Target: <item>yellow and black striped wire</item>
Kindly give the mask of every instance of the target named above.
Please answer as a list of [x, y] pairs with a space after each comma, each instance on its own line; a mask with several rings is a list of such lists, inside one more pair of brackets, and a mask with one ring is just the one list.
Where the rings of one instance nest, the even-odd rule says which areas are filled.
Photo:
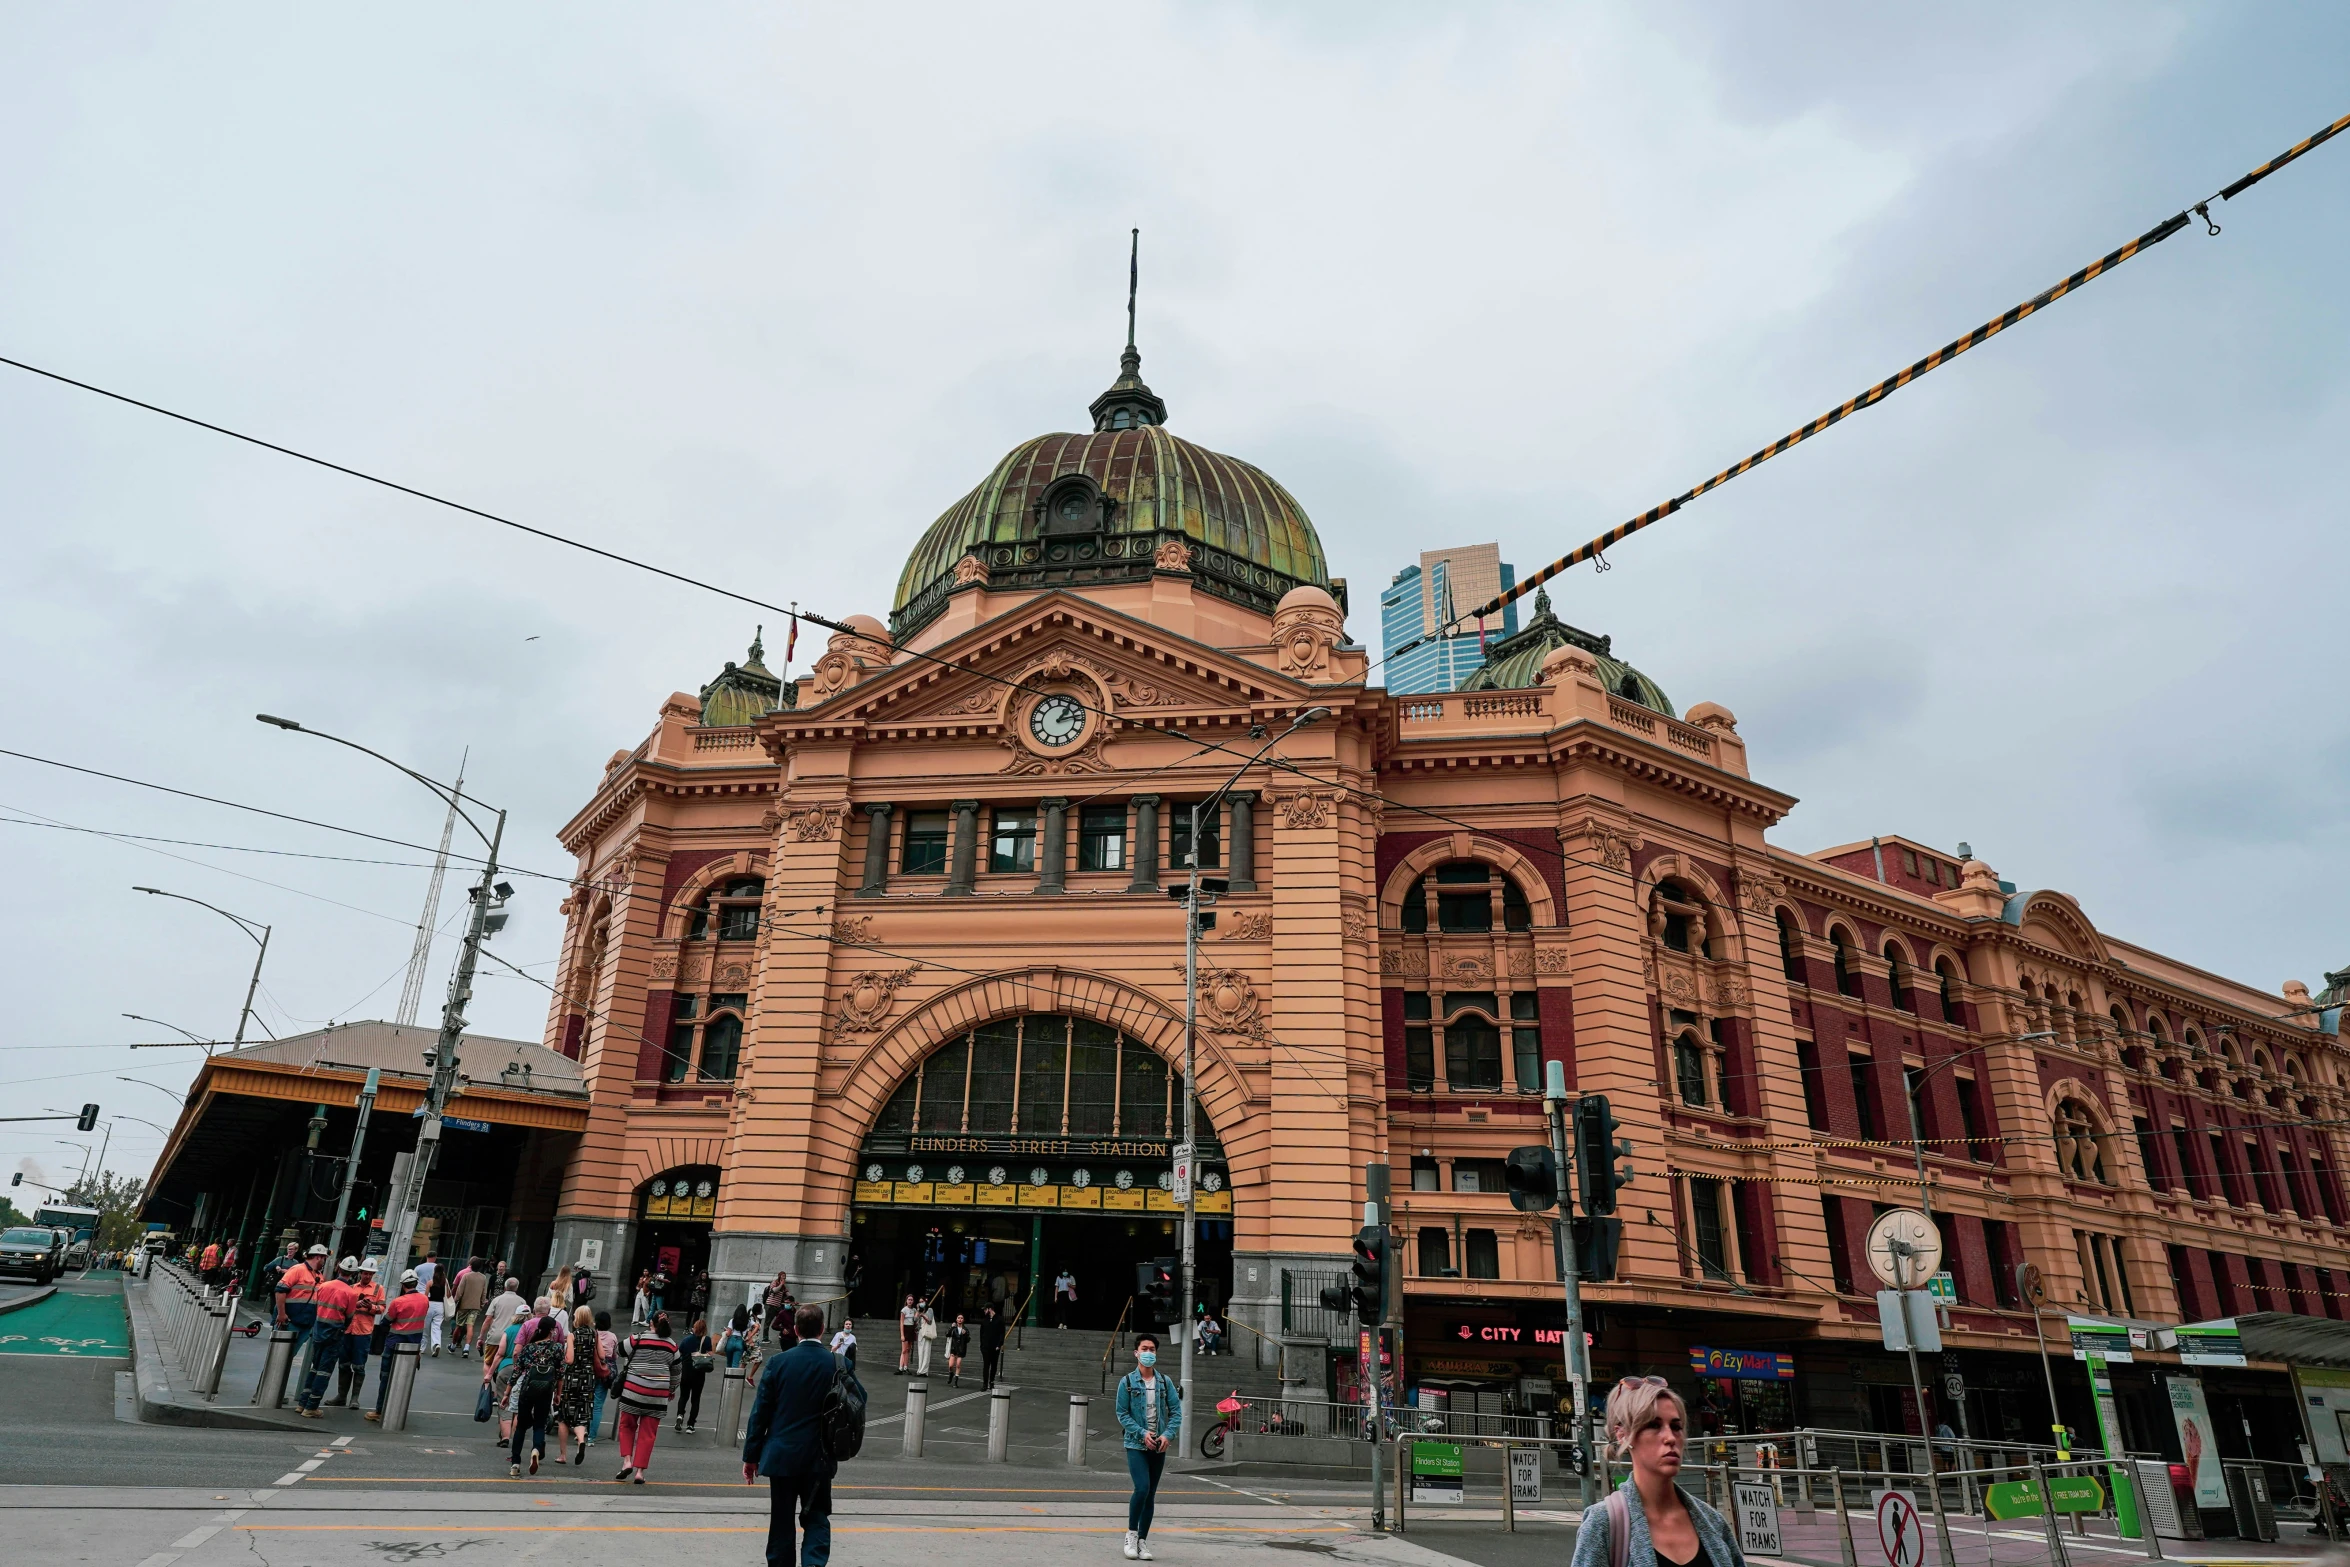
[[1896, 391], [2124, 263], [2185, 227], [2193, 216], [2202, 216], [2215, 236], [2220, 230], [2207, 213], [2211, 202], [2227, 200], [2350, 127], [2350, 115], [2346, 115], [2204, 200], [2179, 212], [2036, 295], [1686, 491], [1622, 523], [1438, 629], [1388, 654], [1387, 661], [1424, 643], [1456, 634], [1462, 626], [1499, 613], [1505, 606], [1578, 563], [1597, 558], [1605, 570], [1604, 551], [1626, 537], [1670, 515], [1697, 498], [1849, 417], [1884, 400]]

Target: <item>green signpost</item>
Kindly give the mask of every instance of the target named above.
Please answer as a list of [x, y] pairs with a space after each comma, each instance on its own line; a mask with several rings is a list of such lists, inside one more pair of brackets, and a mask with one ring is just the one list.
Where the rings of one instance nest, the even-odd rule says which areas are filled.
[[1409, 1467], [1412, 1501], [1416, 1503], [1459, 1504], [1463, 1499], [1463, 1449], [1460, 1443], [1410, 1439]]
[[[2044, 1509], [2038, 1482], [2030, 1480], [1993, 1483], [1984, 1489], [1985, 1505], [1992, 1518], [2001, 1521], [2042, 1516]], [[2051, 1476], [2049, 1483], [2056, 1513], [2095, 1513], [2105, 1506], [2106, 1493], [2101, 1483], [2091, 1476]]]
[[[2091, 1377], [2095, 1407], [2105, 1452], [2110, 1455], [2124, 1452], [2110, 1375], [2105, 1357], [2091, 1356], [2087, 1362]], [[2136, 1484], [2120, 1462], [2109, 1466], [2115, 1490], [2117, 1534], [2123, 1539], [2140, 1539], [2145, 1537], [2139, 1511]]]

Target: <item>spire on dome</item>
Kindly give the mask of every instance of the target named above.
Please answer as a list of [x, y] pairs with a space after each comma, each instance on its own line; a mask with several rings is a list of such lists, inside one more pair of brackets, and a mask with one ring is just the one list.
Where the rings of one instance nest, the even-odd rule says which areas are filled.
[[1093, 401], [1090, 407], [1096, 432], [1165, 424], [1167, 412], [1165, 403], [1140, 379], [1140, 357], [1136, 342], [1136, 306], [1139, 276], [1139, 228], [1132, 230], [1128, 311], [1129, 337], [1121, 358], [1121, 373], [1111, 387]]

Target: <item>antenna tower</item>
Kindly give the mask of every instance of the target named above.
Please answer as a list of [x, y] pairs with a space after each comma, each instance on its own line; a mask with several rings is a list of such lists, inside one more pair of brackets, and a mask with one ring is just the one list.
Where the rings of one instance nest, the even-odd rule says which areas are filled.
[[[395, 1021], [402, 1025], [414, 1025], [420, 1009], [431, 948], [436, 927], [450, 845], [457, 816], [456, 801], [452, 799], [442, 835], [422, 913], [416, 928], [415, 938]], [[470, 747], [462, 755], [456, 790], [461, 794]]]

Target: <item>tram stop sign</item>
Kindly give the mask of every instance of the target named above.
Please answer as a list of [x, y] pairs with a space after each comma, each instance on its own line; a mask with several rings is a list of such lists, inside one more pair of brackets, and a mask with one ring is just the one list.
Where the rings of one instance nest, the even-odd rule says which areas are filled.
[[1915, 1498], [1905, 1491], [1887, 1490], [1876, 1493], [1875, 1508], [1880, 1541], [1890, 1567], [1924, 1567], [1926, 1552], [1925, 1531]]
[[[2038, 1482], [2031, 1480], [1994, 1483], [1984, 1488], [1985, 1507], [1993, 1519], [2001, 1521], [2042, 1516], [2044, 1508]], [[2101, 1511], [2107, 1502], [2104, 1487], [2094, 1476], [2050, 1476], [2049, 1487], [2056, 1513], [2093, 1513]]]

